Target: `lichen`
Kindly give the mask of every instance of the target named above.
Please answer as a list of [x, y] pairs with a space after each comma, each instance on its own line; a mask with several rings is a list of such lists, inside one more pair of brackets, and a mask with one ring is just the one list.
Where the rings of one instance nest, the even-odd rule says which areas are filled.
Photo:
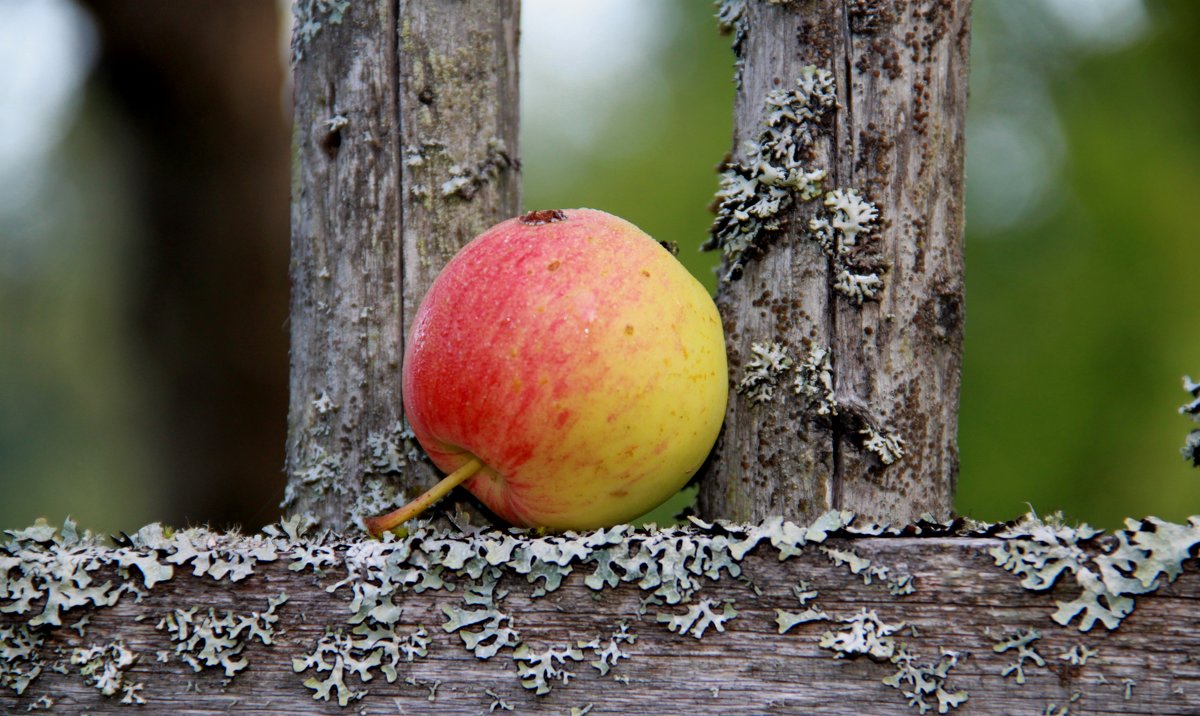
[[589, 664], [597, 669], [602, 676], [607, 675], [610, 671], [620, 660], [629, 658], [629, 654], [620, 648], [620, 644], [633, 643], [637, 641], [637, 635], [630, 632], [627, 623], [621, 621], [616, 631], [611, 634], [606, 643], [599, 637], [587, 642], [580, 641], [575, 645], [585, 652], [591, 652], [596, 658]]
[[[1190, 394], [1191, 400], [1183, 405], [1179, 409], [1180, 414], [1189, 415], [1193, 421], [1200, 422], [1200, 382], [1194, 382], [1186, 375], [1183, 380], [1184, 390]], [[1185, 445], [1181, 449], [1181, 453], [1184, 459], [1191, 462], [1194, 467], [1200, 467], [1200, 428], [1191, 431], [1186, 438]]]
[[318, 700], [336, 699], [340, 706], [346, 706], [350, 701], [360, 699], [369, 692], [365, 689], [356, 689], [347, 684], [346, 677], [355, 673], [362, 684], [373, 679], [372, 670], [378, 668], [390, 684], [397, 679], [399, 664], [427, 656], [429, 641], [428, 632], [421, 626], [410, 634], [402, 635], [393, 630], [358, 625], [348, 635], [341, 629], [328, 629], [309, 654], [292, 659], [293, 670], [298, 673], [311, 670], [317, 673], [304, 681], [304, 685], [313, 690], [313, 699]]
[[514, 711], [515, 707], [511, 704], [503, 700], [497, 693], [490, 689], [485, 689], [484, 694], [489, 697], [491, 701], [488, 707], [488, 713], [494, 712], [498, 709], [502, 711]]
[[892, 596], [900, 596], [912, 593], [915, 589], [912, 575], [895, 573], [891, 568], [885, 565], [874, 563], [869, 559], [862, 557], [852, 549], [841, 549], [830, 547], [822, 547], [821, 550], [835, 565], [846, 566], [852, 574], [861, 576], [865, 585], [870, 585], [876, 581], [886, 584]]
[[293, 0], [292, 7], [294, 28], [291, 40], [293, 63], [298, 62], [310, 43], [321, 31], [325, 23], [340, 25], [350, 5], [350, 0]]
[[744, 375], [737, 388], [739, 392], [747, 395], [752, 404], [771, 402], [775, 398], [774, 390], [780, 378], [792, 368], [793, 362], [786, 349], [782, 344], [775, 342], [763, 343], [755, 342], [750, 345], [751, 359], [746, 363]]
[[801, 612], [795, 612], [779, 609], [775, 609], [777, 630], [778, 634], [785, 634], [797, 625], [818, 621], [828, 621], [832, 617], [819, 607], [810, 607]]
[[[955, 651], [944, 651], [937, 663], [923, 664], [918, 663], [917, 657], [909, 652], [907, 646], [902, 644], [891, 658], [891, 663], [897, 666], [897, 673], [882, 680], [884, 684], [900, 690], [910, 704], [922, 714], [936, 708], [938, 714], [945, 714], [966, 702], [969, 697], [965, 690], [948, 691], [945, 683], [950, 670], [958, 664], [959, 656]], [[936, 703], [930, 703], [929, 697], [933, 698]]]
[[[479, 659], [489, 659], [502, 649], [508, 647], [515, 647], [521, 644], [519, 632], [512, 628], [512, 620], [510, 616], [492, 608], [473, 610], [462, 609], [451, 605], [443, 605], [442, 610], [449, 620], [442, 626], [444, 630], [450, 633], [458, 632], [466, 648], [474, 653]], [[477, 630], [469, 630], [464, 627], [477, 626]]]
[[1059, 658], [1074, 666], [1081, 666], [1086, 665], [1089, 659], [1098, 655], [1098, 650], [1090, 648], [1083, 644], [1076, 644], [1066, 651], [1060, 654]]
[[809, 237], [820, 245], [823, 252], [831, 261], [834, 278], [834, 289], [857, 305], [877, 297], [885, 284], [878, 274], [882, 269], [882, 258], [872, 250], [879, 212], [877, 206], [861, 197], [855, 190], [839, 188], [826, 193], [823, 202], [825, 210], [809, 221]]
[[728, 281], [740, 277], [751, 246], [762, 248], [770, 234], [782, 228], [783, 212], [798, 201], [809, 201], [820, 194], [826, 171], [804, 165], [813, 143], [817, 127], [826, 113], [836, 105], [836, 94], [832, 72], [811, 65], [802, 68], [794, 89], [772, 89], [764, 99], [764, 119], [762, 130], [756, 139], [746, 144], [743, 161], [729, 161], [722, 171], [719, 190], [716, 195], [717, 213], [704, 249], [721, 249], [729, 268], [724, 277]]
[[30, 629], [26, 623], [15, 625], [0, 625], [0, 688], [10, 689], [18, 695], [23, 694], [29, 684], [41, 674], [44, 664], [40, 651], [43, 641], [43, 636], [39, 631]]
[[732, 34], [732, 49], [735, 55], [735, 66], [734, 83], [740, 88], [744, 69], [743, 52], [744, 43], [747, 36], [747, 21], [745, 13], [747, 0], [716, 0], [717, 10], [716, 16], [719, 30], [724, 34]]
[[327, 452], [323, 446], [313, 444], [311, 455], [304, 460], [301, 467], [295, 472], [293, 478], [287, 481], [284, 498], [281, 504], [285, 509], [294, 506], [298, 499], [297, 489], [302, 489], [318, 494], [344, 494], [347, 488], [342, 478], [342, 460], [341, 455]]
[[1024, 684], [1026, 680], [1025, 666], [1028, 661], [1039, 667], [1045, 667], [1045, 661], [1032, 644], [1041, 638], [1040, 632], [1033, 627], [1016, 633], [994, 645], [992, 650], [996, 653], [1003, 653], [1015, 649], [1016, 653], [1015, 661], [1007, 665], [1001, 672], [1001, 676], [1015, 675], [1016, 684]]
[[770, 403], [776, 399], [776, 387], [792, 372], [791, 391], [802, 401], [806, 412], [817, 417], [836, 418], [849, 430], [861, 437], [861, 449], [875, 454], [883, 465], [890, 465], [901, 459], [905, 453], [905, 441], [901, 435], [876, 427], [874, 420], [860, 407], [843, 404], [836, 395], [830, 349], [812, 343], [804, 360], [798, 362], [793, 359], [787, 347], [779, 342], [752, 342], [750, 348], [751, 357], [746, 363], [745, 371], [737, 386], [738, 392], [746, 395], [752, 405]]
[[515, 651], [513, 657], [516, 664], [522, 687], [533, 691], [538, 695], [545, 695], [551, 690], [553, 681], [558, 681], [565, 685], [575, 675], [567, 667], [568, 662], [577, 662], [583, 659], [582, 652], [577, 648], [569, 646], [538, 651], [523, 643]]
[[809, 409], [819, 416], [838, 416], [840, 406], [834, 392], [834, 375], [832, 366], [830, 349], [813, 344], [809, 349], [807, 356], [796, 367], [794, 380], [792, 386], [793, 392], [807, 402]]
[[273, 539], [265, 535], [242, 535], [236, 532], [221, 533], [202, 527], [197, 527], [177, 532], [169, 542], [164, 544], [169, 553], [165, 561], [180, 566], [191, 564], [193, 576], [208, 576], [215, 580], [227, 579], [236, 582], [249, 576], [258, 562], [272, 562], [278, 558], [278, 547]]
[[[34, 604], [40, 602], [41, 611], [29, 620], [29, 626], [62, 626], [64, 613], [85, 606], [112, 606], [125, 594], [137, 590], [130, 581], [130, 567], [137, 567], [147, 589], [171, 577], [173, 572], [170, 566], [159, 563], [157, 555], [124, 546], [106, 550], [97, 549], [102, 542], [89, 532], [78, 534], [74, 522], [68, 519], [60, 532], [42, 521], [24, 530], [6, 531], [11, 540], [0, 551], [0, 613], [27, 614], [35, 609]], [[125, 582], [115, 587], [110, 580], [99, 584], [92, 575], [104, 565], [114, 565]], [[157, 526], [150, 526], [142, 530], [152, 530]]]
[[334, 404], [327, 391], [323, 390], [319, 396], [313, 402], [313, 407], [319, 415], [324, 415], [336, 409], [337, 406]]
[[132, 683], [127, 681], [125, 672], [137, 661], [138, 655], [127, 648], [122, 640], [118, 639], [108, 643], [89, 647], [74, 649], [71, 656], [71, 663], [78, 666], [87, 683], [95, 688], [106, 697], [111, 697], [119, 692], [123, 694], [121, 702], [126, 704], [145, 703], [139, 693], [144, 686], [140, 683]]
[[827, 631], [822, 634], [818, 643], [819, 647], [835, 651], [835, 658], [842, 658], [863, 655], [879, 660], [889, 660], [896, 652], [896, 643], [893, 635], [905, 626], [903, 622], [889, 625], [880, 619], [875, 611], [864, 608], [853, 616], [838, 620], [847, 626], [838, 631]]
[[440, 187], [441, 196], [446, 198], [455, 197], [465, 200], [470, 200], [489, 181], [498, 176], [502, 170], [515, 166], [516, 162], [511, 156], [503, 139], [495, 137], [488, 140], [485, 156], [473, 166], [454, 165], [450, 167], [450, 178], [443, 182]]
[[897, 434], [880, 432], [868, 424], [859, 430], [859, 434], [863, 436], [863, 449], [876, 454], [884, 465], [890, 465], [902, 458], [905, 454], [903, 438]]
[[240, 655], [253, 638], [266, 645], [271, 645], [277, 620], [276, 608], [288, 600], [286, 594], [282, 593], [269, 599], [266, 611], [241, 615], [228, 611], [219, 616], [213, 608], [197, 617], [198, 607], [185, 609], [177, 608], [167, 613], [155, 627], [160, 630], [166, 630], [175, 644], [175, 653], [197, 673], [206, 667], [221, 667], [226, 677], [233, 677], [248, 666], [248, 662]]
[[367, 451], [369, 464], [375, 472], [383, 474], [393, 474], [402, 472], [407, 465], [419, 463], [422, 459], [423, 454], [410, 427], [397, 420], [387, 431], [369, 433], [367, 440]]
[[1064, 525], [1058, 515], [1044, 521], [1031, 513], [999, 535], [1006, 539], [989, 551], [997, 565], [1021, 577], [1023, 587], [1036, 591], [1050, 590], [1064, 574], [1071, 574], [1081, 592], [1071, 601], [1058, 601], [1052, 619], [1064, 627], [1077, 619], [1080, 631], [1089, 631], [1098, 621], [1111, 631], [1134, 610], [1136, 596], [1156, 591], [1162, 584], [1172, 582], [1182, 571], [1182, 565], [1195, 545], [1200, 544], [1200, 517], [1191, 517], [1186, 525], [1168, 523], [1155, 517], [1140, 520], [1126, 519], [1126, 529], [1115, 532], [1093, 555], [1082, 546], [1095, 540], [1101, 533], [1085, 524], [1074, 528]]
[[683, 635], [689, 635], [700, 640], [709, 627], [713, 627], [719, 632], [725, 632], [725, 623], [736, 617], [738, 613], [731, 601], [725, 601], [718, 612], [715, 608], [719, 602], [709, 599], [704, 599], [699, 602], [689, 606], [683, 614], [675, 614], [660, 612], [657, 616], [657, 621], [665, 623], [670, 631]]

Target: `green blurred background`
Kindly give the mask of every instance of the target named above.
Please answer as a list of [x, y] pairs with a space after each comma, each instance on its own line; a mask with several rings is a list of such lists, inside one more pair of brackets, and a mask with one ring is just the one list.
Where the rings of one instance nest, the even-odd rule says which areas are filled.
[[[286, 408], [288, 147], [286, 65], [287, 4], [266, 1], [0, 0], [0, 230], [0, 528], [71, 515], [94, 530], [131, 530], [147, 522], [260, 526], [278, 515]], [[1200, 476], [1178, 453], [1190, 425], [1175, 409], [1185, 401], [1180, 376], [1200, 373], [1200, 247], [1194, 210], [1200, 191], [1200, 8], [1195, 0], [975, 0], [968, 138], [966, 351], [961, 389], [959, 511], [981, 519], [1009, 519], [1031, 507], [1110, 527], [1126, 516], [1154, 514], [1173, 519], [1200, 512]], [[524, 0], [522, 71], [524, 194], [527, 208], [593, 206], [624, 216], [660, 239], [678, 241], [686, 264], [712, 288], [715, 256], [699, 253], [717, 180], [713, 167], [730, 148], [731, 54], [704, 0]]]

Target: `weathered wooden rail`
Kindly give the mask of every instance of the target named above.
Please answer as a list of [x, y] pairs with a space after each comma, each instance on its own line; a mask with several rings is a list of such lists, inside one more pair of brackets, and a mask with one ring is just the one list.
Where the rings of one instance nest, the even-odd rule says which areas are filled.
[[848, 513], [830, 513], [809, 529], [776, 520], [756, 526], [693, 526], [650, 532], [619, 528], [581, 535], [535, 537], [494, 531], [469, 534], [425, 528], [399, 541], [383, 542], [297, 536], [291, 525], [252, 538], [194, 529], [166, 536], [154, 525], [115, 547], [55, 534], [46, 526], [18, 532], [0, 553], [0, 712], [108, 713], [132, 708], [175, 713], [494, 713], [498, 712], [720, 714], [792, 713], [1185, 714], [1200, 712], [1200, 572], [1188, 555], [1200, 538], [1200, 526], [1144, 522], [1111, 536], [1028, 520], [1008, 527], [925, 524], [895, 532], [847, 521]]

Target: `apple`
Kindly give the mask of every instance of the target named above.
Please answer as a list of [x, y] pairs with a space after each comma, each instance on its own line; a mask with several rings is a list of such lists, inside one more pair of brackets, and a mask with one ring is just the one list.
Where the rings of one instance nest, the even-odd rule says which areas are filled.
[[377, 535], [415, 516], [460, 483], [498, 516], [514, 525], [560, 530], [597, 528], [625, 522], [652, 509], [679, 490], [699, 468], [714, 444], [724, 416], [728, 392], [726, 355], [720, 317], [707, 291], [665, 248], [631, 223], [596, 209], [534, 211], [496, 225], [467, 244], [439, 273], [415, 316], [403, 364], [403, 404], [414, 435], [436, 465], [450, 476], [402, 509], [367, 521], [368, 530]]

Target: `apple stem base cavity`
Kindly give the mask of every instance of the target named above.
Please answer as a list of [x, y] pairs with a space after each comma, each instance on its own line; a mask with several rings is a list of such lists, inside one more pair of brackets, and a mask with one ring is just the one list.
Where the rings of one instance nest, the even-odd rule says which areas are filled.
[[592, 529], [625, 522], [649, 511], [677, 492], [700, 467], [714, 443], [724, 417], [729, 387], [722, 321], [708, 292], [667, 249], [629, 222], [595, 209], [535, 211], [497, 224], [467, 244], [439, 273], [414, 317], [404, 356], [402, 392], [404, 411], [415, 436], [436, 466], [451, 475], [408, 507], [367, 523], [375, 535], [416, 514], [459, 482], [499, 518], [516, 526], [568, 530]]
[[365, 524], [370, 534], [375, 537], [379, 537], [385, 532], [389, 531], [418, 516], [447, 494], [454, 488], [475, 474], [483, 466], [479, 458], [472, 458], [459, 468], [445, 477], [424, 493], [404, 506], [387, 514], [366, 519]]

